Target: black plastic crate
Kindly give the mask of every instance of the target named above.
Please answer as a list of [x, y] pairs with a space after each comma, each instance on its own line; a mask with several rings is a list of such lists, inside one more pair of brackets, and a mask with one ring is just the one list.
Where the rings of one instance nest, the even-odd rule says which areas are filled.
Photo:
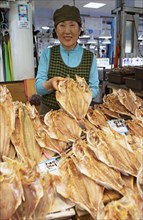
[[135, 69], [135, 78], [139, 80], [143, 80], [143, 67], [135, 67], [134, 71]]
[[135, 74], [133, 73], [125, 73], [127, 74], [119, 73], [112, 73], [112, 72], [108, 74], [108, 81], [116, 84], [125, 84], [125, 77], [129, 76], [133, 76]]
[[138, 91], [142, 91], [143, 89], [143, 80], [139, 80], [134, 77], [125, 77], [125, 83], [127, 87]]

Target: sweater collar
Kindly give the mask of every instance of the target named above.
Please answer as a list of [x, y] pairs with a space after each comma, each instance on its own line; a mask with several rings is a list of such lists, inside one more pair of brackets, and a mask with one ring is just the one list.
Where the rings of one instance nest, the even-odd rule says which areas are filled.
[[77, 47], [75, 47], [69, 51], [66, 50], [62, 45], [61, 43], [60, 45], [60, 50], [64, 52], [66, 52], [77, 51], [79, 48], [80, 46], [77, 42], [76, 46]]

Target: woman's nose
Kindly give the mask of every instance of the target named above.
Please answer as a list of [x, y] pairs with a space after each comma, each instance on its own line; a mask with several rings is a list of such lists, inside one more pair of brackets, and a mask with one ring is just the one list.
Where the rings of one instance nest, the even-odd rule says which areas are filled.
[[70, 31], [70, 26], [65, 26], [64, 32], [69, 33]]

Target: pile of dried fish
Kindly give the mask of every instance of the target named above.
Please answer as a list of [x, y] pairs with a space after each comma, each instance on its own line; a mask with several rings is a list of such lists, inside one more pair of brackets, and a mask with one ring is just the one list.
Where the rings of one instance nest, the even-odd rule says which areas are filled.
[[[91, 93], [84, 79], [76, 75], [76, 81], [68, 77], [59, 83], [59, 90], [56, 95], [57, 99], [61, 107], [59, 110], [53, 110], [47, 113], [42, 120], [34, 105], [33, 107], [30, 103], [13, 102], [11, 95], [6, 86], [0, 86], [0, 182], [0, 201], [1, 219], [6, 220], [22, 220], [26, 219], [33, 220], [39, 219], [44, 220], [47, 214], [71, 206], [87, 211], [92, 218], [96, 220], [105, 220], [110, 219], [127, 220], [142, 219], [143, 187], [142, 173], [143, 161], [143, 100], [135, 95], [133, 91], [115, 90], [103, 98], [103, 104], [96, 105], [92, 108], [90, 107], [91, 99]], [[39, 170], [39, 163], [57, 156], [60, 158], [57, 167], [58, 174], [50, 173], [46, 169], [44, 173]], [[118, 118], [124, 119], [128, 132], [123, 135], [118, 132], [109, 126], [108, 120]]]
[[4, 162], [0, 162], [0, 212], [0, 219], [4, 220], [7, 219], [18, 220], [27, 219], [31, 220], [44, 219], [46, 215], [54, 210], [66, 209], [71, 202], [67, 199], [62, 198], [57, 192], [55, 185], [56, 181], [57, 181], [55, 176], [50, 174], [49, 172], [41, 173], [38, 166], [34, 162], [30, 161], [25, 163], [14, 160], [4, 157]]

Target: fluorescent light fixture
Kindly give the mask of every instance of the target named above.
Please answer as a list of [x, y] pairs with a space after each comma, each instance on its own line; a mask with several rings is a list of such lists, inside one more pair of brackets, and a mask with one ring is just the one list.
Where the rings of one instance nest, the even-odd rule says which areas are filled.
[[91, 2], [87, 4], [82, 7], [91, 8], [98, 8], [102, 7], [106, 5], [105, 3], [99, 3]]
[[88, 47], [92, 50], [96, 49], [95, 48], [95, 45], [91, 45]]
[[80, 38], [78, 39], [89, 39], [90, 37], [90, 35], [83, 35], [78, 37]]
[[60, 44], [60, 41], [57, 39], [55, 39], [54, 44]]
[[87, 47], [83, 44], [82, 47], [85, 48]]
[[141, 34], [140, 36], [139, 34], [138, 40], [143, 40], [143, 34]]
[[87, 42], [87, 44], [97, 45], [97, 41], [96, 41], [93, 39], [89, 39]]
[[96, 51], [98, 51], [98, 49], [96, 45], [94, 49]]
[[82, 44], [81, 40], [79, 39], [76, 41], [80, 44]]
[[100, 34], [99, 38], [109, 39], [113, 38], [112, 37], [110, 33], [110, 31], [106, 30], [102, 30], [101, 34]]
[[49, 30], [50, 28], [46, 26], [43, 26], [42, 29], [45, 30]]
[[108, 39], [104, 39], [102, 43], [103, 44], [111, 44], [111, 41]]

